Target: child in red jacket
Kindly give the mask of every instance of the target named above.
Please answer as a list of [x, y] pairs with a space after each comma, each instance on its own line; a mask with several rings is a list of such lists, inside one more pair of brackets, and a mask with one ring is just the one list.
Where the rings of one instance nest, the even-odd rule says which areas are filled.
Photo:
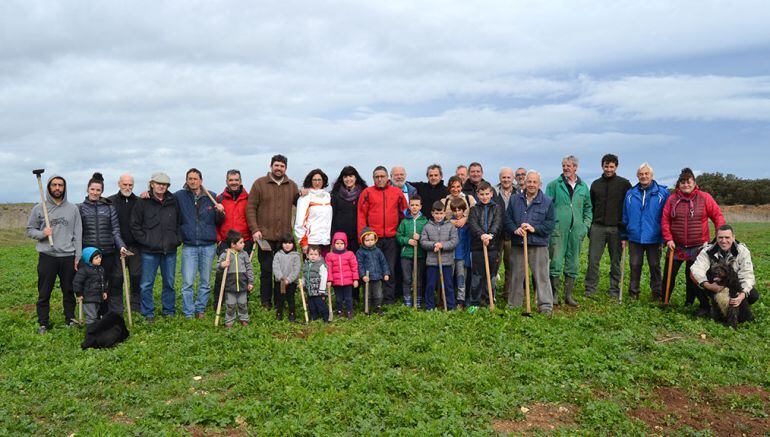
[[358, 281], [359, 277], [358, 266], [355, 254], [351, 251], [347, 250], [348, 243], [346, 234], [342, 232], [336, 232], [332, 239], [332, 250], [326, 255], [325, 259], [328, 269], [328, 287], [334, 286], [335, 293], [337, 297], [337, 304], [338, 314], [342, 314], [343, 306], [348, 319], [352, 319], [353, 314], [352, 301], [352, 289], [358, 287]]

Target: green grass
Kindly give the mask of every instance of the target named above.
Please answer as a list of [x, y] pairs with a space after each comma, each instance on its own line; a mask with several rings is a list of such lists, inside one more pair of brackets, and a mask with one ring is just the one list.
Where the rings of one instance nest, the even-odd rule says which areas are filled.
[[[663, 310], [651, 304], [645, 278], [641, 302], [628, 300], [621, 306], [605, 297], [581, 300], [580, 310], [556, 310], [553, 319], [521, 317], [519, 309], [490, 312], [417, 313], [405, 307], [389, 307], [385, 316], [306, 326], [275, 321], [273, 315], [251, 305], [252, 325], [244, 329], [214, 329], [210, 312], [205, 320], [187, 321], [179, 316], [146, 326], [137, 315], [129, 340], [115, 349], [81, 351], [82, 330], [62, 328], [61, 293], [54, 291], [51, 314], [56, 327], [45, 336], [36, 335], [36, 253], [30, 243], [2, 244], [0, 254], [0, 434], [189, 434], [197, 431], [260, 434], [494, 434], [491, 424], [498, 419], [523, 420], [520, 407], [542, 402], [575, 406], [574, 424], [553, 432], [586, 434], [640, 434], [652, 431], [629, 414], [658, 386], [673, 386], [692, 392], [739, 384], [770, 388], [770, 327], [766, 293], [770, 262], [770, 224], [740, 224], [737, 230], [739, 239], [750, 242], [762, 299], [753, 308], [758, 321], [735, 330], [691, 316], [691, 308], [683, 308], [683, 288], [680, 280], [670, 308]], [[760, 418], [770, 412], [760, 397], [743, 399], [728, 398], [729, 408], [747, 408]], [[600, 289], [606, 290], [608, 265], [604, 264]]]

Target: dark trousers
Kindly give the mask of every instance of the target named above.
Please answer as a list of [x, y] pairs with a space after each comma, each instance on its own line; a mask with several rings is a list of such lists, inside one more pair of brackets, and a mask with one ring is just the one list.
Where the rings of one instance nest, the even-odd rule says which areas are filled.
[[[211, 299], [212, 309], [216, 307], [221, 286], [221, 281], [223, 273], [223, 270], [219, 270], [215, 265], [215, 278], [214, 287], [211, 292], [214, 293], [214, 299]], [[215, 264], [218, 263], [219, 256], [223, 253], [228, 249], [227, 243], [223, 241], [217, 243], [216, 252]], [[254, 241], [245, 241], [244, 249], [250, 256], [254, 248]], [[247, 292], [247, 299], [249, 295]]]
[[[686, 261], [673, 259], [670, 287], [667, 291], [664, 285], [664, 293], [668, 292], [671, 300], [672, 295], [672, 291], [675, 287], [676, 277], [682, 264], [685, 263], [685, 271], [686, 297], [685, 301], [686, 305], [691, 305], [697, 296], [699, 302], [699, 307], [703, 309], [709, 309], [710, 305], [706, 292], [698, 287], [691, 279], [691, 275], [690, 270], [695, 261]], [[666, 262], [664, 269], [663, 277], [667, 277], [668, 273], [668, 266]]]
[[319, 318], [322, 318], [324, 322], [329, 323], [329, 315], [328, 308], [321, 296], [310, 296], [308, 300], [308, 304], [310, 316], [310, 320], [315, 320]]
[[619, 293], [621, 252], [621, 244], [620, 233], [617, 226], [607, 226], [596, 224], [591, 226], [589, 234], [589, 242], [588, 265], [584, 280], [585, 292], [588, 295], [596, 293], [599, 280], [600, 264], [605, 247], [607, 247], [610, 259], [610, 274], [609, 293], [615, 295]]
[[[257, 255], [260, 266], [260, 294], [261, 304], [264, 308], [271, 309], [273, 305], [273, 282], [272, 267], [274, 252], [272, 251], [265, 251], [257, 248]], [[274, 250], [278, 246], [277, 242], [273, 241], [267, 241]]]
[[[425, 308], [427, 310], [431, 310], [435, 308], [434, 290], [436, 289], [436, 284], [440, 282], [439, 266], [426, 266], [426, 291], [424, 296]], [[445, 265], [441, 267], [443, 274], [447, 308], [450, 309], [455, 309], [454, 287], [452, 279], [453, 271], [453, 265]], [[441, 294], [441, 288], [439, 284], [438, 290]]]
[[396, 239], [391, 237], [392, 238], [381, 238], [377, 241], [377, 245], [383, 253], [387, 262], [391, 274], [388, 281], [383, 281], [383, 304], [393, 304], [395, 301], [395, 287], [396, 281], [395, 276], [396, 266], [398, 259], [399, 249]]
[[[141, 304], [141, 290], [140, 286], [141, 278], [141, 253], [139, 247], [132, 246], [126, 248], [135, 254], [125, 258], [130, 288], [129, 290], [131, 303], [131, 310], [139, 313]], [[115, 267], [113, 271], [113, 275], [110, 281], [110, 296], [116, 295], [120, 297], [118, 301], [120, 306], [111, 310], [118, 313], [122, 313], [124, 309], [122, 299], [123, 291], [123, 277], [122, 266], [119, 255], [115, 257]]]
[[[471, 285], [466, 293], [466, 306], [489, 306], [489, 293], [487, 285], [485, 264], [483, 251], [471, 251], [472, 266]], [[496, 276], [499, 266], [499, 252], [496, 250], [489, 250], [488, 246], [488, 255], [493, 299], [495, 299]]]
[[274, 281], [274, 290], [276, 290], [274, 298], [276, 305], [277, 314], [283, 315], [284, 306], [287, 304], [290, 315], [295, 313], [295, 293], [297, 286], [296, 282], [294, 283], [290, 283], [286, 286], [285, 293], [280, 293], [280, 281]]
[[353, 307], [352, 304], [352, 285], [347, 285], [345, 286], [334, 286], [334, 291], [336, 298], [336, 306], [338, 312], [345, 311], [352, 312]]
[[63, 301], [63, 308], [65, 323], [75, 318], [75, 296], [73, 290], [73, 281], [75, 273], [74, 266], [74, 255], [62, 257], [55, 257], [40, 253], [37, 267], [38, 279], [38, 299], [36, 305], [39, 326], [50, 326], [49, 320], [50, 300], [57, 276], [59, 278]]
[[631, 296], [638, 297], [640, 293], [640, 283], [644, 259], [645, 255], [650, 272], [650, 285], [651, 295], [654, 300], [660, 300], [661, 296], [662, 280], [660, 265], [661, 253], [660, 244], [655, 243], [651, 244], [642, 244], [629, 242], [629, 255], [630, 275], [629, 292]]

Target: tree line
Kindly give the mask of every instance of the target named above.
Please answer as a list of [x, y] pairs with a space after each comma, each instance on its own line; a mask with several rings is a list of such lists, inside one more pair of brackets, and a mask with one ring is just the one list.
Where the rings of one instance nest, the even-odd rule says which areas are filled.
[[770, 190], [767, 189], [770, 184], [770, 179], [743, 179], [738, 177], [733, 174], [724, 174], [717, 172], [715, 173], [704, 173], [696, 177], [696, 181], [700, 189], [710, 193], [720, 205], [733, 205], [740, 204], [753, 205], [770, 204]]

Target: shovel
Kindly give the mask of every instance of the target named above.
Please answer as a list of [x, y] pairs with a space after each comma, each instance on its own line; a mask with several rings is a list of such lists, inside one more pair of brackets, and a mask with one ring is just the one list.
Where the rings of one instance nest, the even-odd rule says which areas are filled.
[[[46, 203], [44, 193], [41, 176], [41, 174], [46, 170], [42, 169], [36, 169], [31, 171], [35, 174], [38, 184], [41, 200], [41, 205], [43, 210], [46, 227], [50, 229], [50, 222]], [[52, 247], [53, 245], [53, 239], [52, 234], [48, 236], [49, 245]]]

